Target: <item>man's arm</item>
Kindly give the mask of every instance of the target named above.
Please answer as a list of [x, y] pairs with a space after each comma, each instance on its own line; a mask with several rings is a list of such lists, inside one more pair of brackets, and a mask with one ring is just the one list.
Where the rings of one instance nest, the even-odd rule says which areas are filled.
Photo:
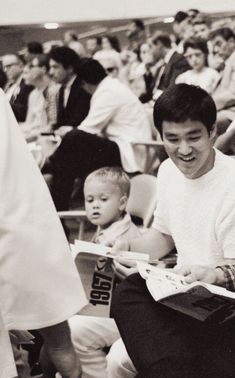
[[130, 251], [137, 252], [148, 253], [151, 259], [159, 259], [167, 255], [174, 247], [174, 243], [172, 237], [169, 235], [164, 234], [154, 228], [150, 228], [139, 238], [128, 241], [124, 240], [120, 240], [115, 243], [113, 247], [113, 252], [116, 253], [119, 251], [124, 251], [128, 250]]
[[234, 106], [235, 102], [235, 62], [231, 62], [230, 72], [229, 83], [226, 87], [219, 85], [218, 86], [215, 90], [215, 91], [214, 95], [212, 92], [212, 96], [215, 102], [217, 109], [217, 111]]
[[172, 237], [169, 235], [164, 234], [154, 228], [150, 228], [141, 238], [135, 239], [131, 241], [130, 242], [130, 249], [131, 251], [142, 252], [148, 253], [151, 259], [159, 259], [167, 255], [174, 247], [174, 243]]
[[235, 121], [232, 121], [225, 133], [224, 133], [221, 135], [219, 135], [215, 142], [215, 147], [222, 151], [222, 152], [227, 153], [234, 145], [235, 147]]
[[98, 134], [102, 132], [105, 127], [106, 127], [113, 116], [114, 112], [118, 111], [119, 99], [110, 91], [102, 91], [104, 92], [92, 95], [95, 96], [92, 100], [90, 110], [87, 116], [80, 125], [78, 129], [94, 134]]
[[[165, 256], [173, 249], [174, 245], [173, 239], [168, 235], [162, 233], [154, 228], [150, 228], [144, 235], [139, 238], [135, 239], [131, 241], [124, 240], [120, 240], [115, 243], [112, 250], [114, 254], [118, 254], [118, 251], [130, 251], [137, 252], [148, 253], [150, 257], [150, 260], [156, 260], [161, 258]], [[136, 271], [136, 262], [133, 260], [129, 260], [121, 258], [116, 258], [118, 259], [114, 259], [113, 267], [116, 274], [120, 279], [123, 279]]]

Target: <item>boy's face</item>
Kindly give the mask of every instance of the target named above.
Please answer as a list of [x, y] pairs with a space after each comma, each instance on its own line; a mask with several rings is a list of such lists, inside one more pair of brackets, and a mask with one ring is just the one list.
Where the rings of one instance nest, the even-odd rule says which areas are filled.
[[177, 167], [184, 175], [187, 179], [195, 179], [205, 174], [213, 168], [214, 162], [213, 140], [215, 133], [215, 129], [209, 135], [205, 126], [199, 121], [194, 121], [188, 120], [181, 123], [163, 121], [163, 141], [167, 153]]
[[105, 182], [95, 178], [91, 178], [86, 182], [84, 187], [85, 205], [87, 216], [91, 223], [95, 225], [100, 226], [103, 228], [106, 228], [119, 219], [121, 214], [125, 209], [126, 205], [127, 197], [122, 195], [118, 186], [109, 182]]

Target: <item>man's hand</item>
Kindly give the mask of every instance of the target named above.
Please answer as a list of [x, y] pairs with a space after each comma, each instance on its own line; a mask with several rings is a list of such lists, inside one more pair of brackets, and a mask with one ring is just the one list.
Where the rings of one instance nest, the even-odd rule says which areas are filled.
[[61, 138], [66, 134], [74, 128], [71, 126], [62, 126], [56, 130], [55, 131], [55, 135], [57, 135], [61, 137]]
[[125, 258], [118, 257], [113, 260], [113, 264], [112, 265], [115, 273], [118, 278], [122, 280], [126, 278], [128, 276], [138, 271], [136, 265], [136, 261], [132, 260], [127, 260], [129, 259]]
[[224, 274], [222, 270], [218, 268], [213, 268], [194, 265], [196, 266], [185, 266], [181, 268], [176, 270], [176, 273], [180, 274], [184, 276], [187, 283], [191, 283], [197, 281], [202, 281], [206, 283], [212, 284], [221, 285], [225, 282]]

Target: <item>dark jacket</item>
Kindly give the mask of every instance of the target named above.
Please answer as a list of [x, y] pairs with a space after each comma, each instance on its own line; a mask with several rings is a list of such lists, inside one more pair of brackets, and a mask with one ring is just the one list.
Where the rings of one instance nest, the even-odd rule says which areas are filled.
[[63, 97], [62, 90], [63, 92], [63, 87], [60, 88], [58, 102], [57, 122], [54, 126], [55, 129], [63, 125], [71, 126], [75, 127], [79, 125], [86, 117], [89, 111], [91, 95], [89, 94], [82, 88], [80, 79], [77, 77], [72, 84], [71, 89], [65, 109], [63, 103]]
[[24, 122], [26, 118], [28, 107], [28, 100], [30, 92], [32, 91], [34, 87], [29, 85], [26, 85], [23, 79], [22, 79], [20, 83], [20, 88], [18, 93], [16, 96], [12, 96], [10, 100], [10, 103], [16, 118], [18, 122]]
[[143, 93], [139, 98], [141, 102], [145, 103], [151, 100], [155, 90], [158, 89], [163, 90], [167, 89], [170, 85], [174, 84], [177, 76], [182, 73], [190, 69], [191, 69], [185, 57], [177, 52], [174, 52], [169, 61], [165, 66], [164, 70], [161, 76], [160, 81], [157, 87], [155, 87], [159, 72], [161, 71], [161, 67], [158, 68], [155, 75], [151, 79], [151, 83], [148, 77], [148, 84], [145, 77], [146, 89], [146, 93]]
[[164, 90], [168, 88], [170, 85], [174, 84], [177, 76], [182, 73], [190, 69], [191, 69], [185, 57], [182, 55], [176, 52], [174, 52], [170, 59], [168, 63], [166, 64], [165, 69], [161, 77], [158, 89]]

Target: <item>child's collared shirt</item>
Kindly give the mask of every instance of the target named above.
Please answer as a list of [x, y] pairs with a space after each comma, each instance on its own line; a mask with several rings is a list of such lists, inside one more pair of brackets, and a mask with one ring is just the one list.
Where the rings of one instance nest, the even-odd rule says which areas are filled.
[[99, 226], [95, 234], [92, 239], [92, 242], [99, 244], [102, 244], [107, 245], [111, 244], [117, 239], [131, 240], [140, 236], [141, 236], [141, 233], [139, 229], [132, 221], [130, 216], [127, 212], [123, 218], [115, 222], [110, 226], [106, 229], [102, 229], [102, 231]]

